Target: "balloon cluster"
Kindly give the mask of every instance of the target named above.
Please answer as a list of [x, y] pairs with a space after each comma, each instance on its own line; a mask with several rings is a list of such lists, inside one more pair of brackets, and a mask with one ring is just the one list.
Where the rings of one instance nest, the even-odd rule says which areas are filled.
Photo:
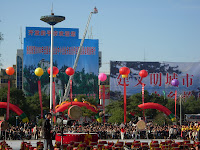
[[[39, 77], [43, 75], [44, 72], [42, 68], [38, 67], [39, 68], [36, 68], [34, 72], [36, 76], [40, 76]], [[66, 74], [70, 76], [74, 74], [74, 69], [70, 67], [66, 69], [65, 72]], [[6, 70], [6, 72], [8, 75], [12, 75], [14, 73], [13, 69], [14, 70], [12, 67], [8, 67]], [[57, 67], [53, 66], [53, 77], [57, 77], [55, 76], [59, 73], [59, 69]], [[50, 76], [51, 69], [50, 66], [47, 71]]]

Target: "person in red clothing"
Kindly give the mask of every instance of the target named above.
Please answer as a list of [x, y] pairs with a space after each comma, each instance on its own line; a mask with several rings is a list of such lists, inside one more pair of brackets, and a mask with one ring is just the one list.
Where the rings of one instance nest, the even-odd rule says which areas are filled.
[[123, 126], [121, 129], [121, 138], [123, 141], [124, 138], [125, 130]]

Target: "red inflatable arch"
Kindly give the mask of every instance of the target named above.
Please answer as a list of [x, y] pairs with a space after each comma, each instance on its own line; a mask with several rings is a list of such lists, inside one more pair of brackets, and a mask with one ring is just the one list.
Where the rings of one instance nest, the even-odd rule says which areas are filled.
[[[85, 106], [86, 108], [91, 110], [92, 111], [96, 113], [98, 112], [95, 108], [90, 105], [86, 103], [80, 102], [74, 102], [73, 100], [72, 105], [76, 105], [80, 107], [81, 107]], [[68, 103], [63, 104], [57, 108], [56, 107], [56, 112], [62, 112], [67, 109], [68, 109], [71, 104], [71, 102], [66, 102]]]
[[139, 108], [144, 109], [156, 109], [164, 113], [173, 121], [175, 121], [175, 117], [173, 113], [172, 115], [172, 113], [169, 109], [164, 106], [157, 103], [149, 102], [150, 103], [146, 103], [138, 105]]
[[[10, 103], [9, 104], [9, 109], [16, 113], [18, 116], [19, 114], [19, 116], [22, 120], [24, 122], [29, 122], [29, 121], [25, 113], [18, 107]], [[7, 108], [7, 102], [0, 102], [0, 108]]]

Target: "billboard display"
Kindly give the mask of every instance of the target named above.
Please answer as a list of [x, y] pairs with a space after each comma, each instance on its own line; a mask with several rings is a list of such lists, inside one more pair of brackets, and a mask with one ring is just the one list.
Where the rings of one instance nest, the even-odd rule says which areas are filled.
[[[50, 47], [51, 42], [50, 35], [46, 34], [42, 37], [41, 32], [46, 33], [51, 29], [50, 28], [28, 27], [27, 26], [26, 30], [26, 37], [24, 40], [24, 46], [23, 69], [23, 88], [27, 96], [28, 95], [34, 95], [37, 91], [37, 83], [36, 81], [40, 79], [34, 74], [34, 70], [38, 67], [43, 68], [44, 74], [40, 78], [42, 85], [42, 91], [49, 95], [49, 76], [47, 70], [50, 65]], [[73, 94], [83, 94], [91, 96], [98, 97], [98, 74], [99, 70], [98, 51], [98, 40], [86, 39], [84, 42], [73, 81]], [[62, 28], [55, 28], [55, 31], [57, 31], [57, 36], [54, 36], [54, 45], [53, 54], [54, 65], [60, 70], [57, 76], [54, 80], [56, 84], [56, 93], [63, 92], [65, 86], [68, 82], [68, 77], [64, 71], [69, 67], [73, 67], [78, 50], [80, 45], [81, 39], [78, 39], [78, 29]], [[70, 33], [69, 36], [64, 36], [63, 34], [66, 33]], [[36, 30], [37, 32], [36, 36], [35, 34]], [[60, 33], [61, 37], [58, 32], [62, 32]]]
[[[184, 97], [189, 97], [193, 95], [197, 99], [200, 94], [200, 62], [149, 62], [129, 61], [110, 61], [110, 95], [111, 99], [117, 99], [119, 98], [118, 94], [123, 95], [123, 81], [121, 76], [119, 73], [120, 68], [125, 66], [130, 69], [130, 74], [126, 79], [127, 91], [127, 95], [132, 95], [137, 93], [141, 93], [142, 89], [142, 83], [146, 84], [145, 85], [144, 89], [151, 93], [155, 93], [159, 95], [163, 95], [169, 98], [174, 98], [175, 94], [175, 90]], [[141, 79], [139, 73], [142, 69], [148, 71], [148, 77]], [[174, 79], [179, 79], [179, 87], [173, 87], [170, 82]]]

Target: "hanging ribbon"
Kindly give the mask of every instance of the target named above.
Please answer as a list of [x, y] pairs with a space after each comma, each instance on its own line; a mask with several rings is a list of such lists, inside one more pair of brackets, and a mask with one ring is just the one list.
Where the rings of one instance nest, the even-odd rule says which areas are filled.
[[71, 104], [72, 106], [72, 80], [70, 80], [70, 94]]
[[42, 100], [41, 87], [41, 82], [42, 81], [38, 80], [38, 90], [40, 103], [41, 113], [41, 118], [43, 118], [43, 111]]
[[104, 119], [104, 124], [105, 122], [105, 86], [103, 84], [103, 107]]
[[99, 85], [99, 99], [101, 99], [101, 85]]
[[142, 83], [142, 97], [143, 109], [143, 118], [145, 122], [145, 116], [144, 103], [144, 83]]
[[10, 119], [9, 118], [9, 110], [10, 96], [10, 80], [8, 80], [8, 87], [7, 100], [7, 107], [6, 120]]
[[176, 117], [176, 104], [177, 94], [177, 90], [175, 90], [175, 119]]

